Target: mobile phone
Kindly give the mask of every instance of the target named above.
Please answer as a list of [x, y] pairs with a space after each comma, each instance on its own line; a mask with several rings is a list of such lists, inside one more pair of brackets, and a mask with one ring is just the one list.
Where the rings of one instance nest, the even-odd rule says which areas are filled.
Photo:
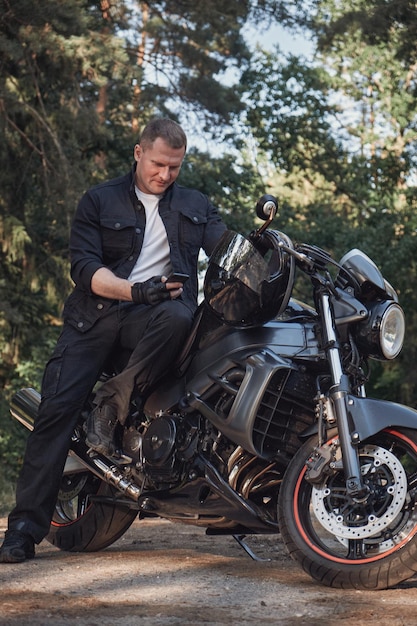
[[189, 276], [190, 275], [180, 273], [176, 273], [174, 272], [168, 277], [167, 282], [172, 283], [174, 283], [179, 282], [184, 283], [188, 280]]

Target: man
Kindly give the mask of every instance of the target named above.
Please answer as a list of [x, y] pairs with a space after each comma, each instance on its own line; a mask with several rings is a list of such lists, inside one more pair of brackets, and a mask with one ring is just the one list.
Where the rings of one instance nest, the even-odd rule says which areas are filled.
[[[87, 423], [87, 443], [97, 452], [115, 454], [113, 435], [117, 422], [126, 420], [132, 394], [141, 395], [172, 365], [189, 331], [197, 302], [198, 284], [197, 277], [198, 255], [201, 248], [210, 254], [225, 229], [218, 213], [202, 193], [176, 185], [186, 150], [186, 137], [181, 127], [170, 119], [155, 119], [146, 126], [134, 151], [134, 165], [130, 173], [92, 188], [81, 199], [73, 222], [70, 239], [71, 275], [76, 286], [64, 305], [64, 327], [43, 377], [40, 407], [33, 432], [29, 435], [24, 461], [17, 486], [15, 507], [10, 514], [5, 538], [0, 550], [0, 562], [21, 562], [35, 555], [35, 547], [48, 533], [72, 433], [82, 410], [108, 358], [116, 347], [132, 353], [122, 372], [102, 385], [95, 399], [96, 406]], [[183, 284], [175, 279], [166, 280], [172, 272], [187, 274], [190, 278]]]

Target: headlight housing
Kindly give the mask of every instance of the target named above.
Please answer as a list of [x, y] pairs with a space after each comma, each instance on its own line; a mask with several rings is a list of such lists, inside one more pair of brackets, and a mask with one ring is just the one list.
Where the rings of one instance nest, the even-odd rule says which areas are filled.
[[370, 308], [368, 318], [359, 324], [356, 336], [358, 346], [366, 356], [380, 360], [391, 360], [397, 357], [401, 350], [403, 345], [405, 333], [405, 317], [402, 309], [397, 303], [390, 301], [385, 301], [373, 304]]

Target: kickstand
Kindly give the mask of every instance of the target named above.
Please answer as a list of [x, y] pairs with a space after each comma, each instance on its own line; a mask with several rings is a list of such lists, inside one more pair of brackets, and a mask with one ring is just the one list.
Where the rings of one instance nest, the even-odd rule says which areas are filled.
[[246, 535], [242, 534], [243, 535], [233, 535], [233, 537], [244, 551], [255, 561], [262, 562], [268, 562], [272, 560], [269, 558], [265, 558], [265, 559], [257, 556], [247, 544], [245, 541]]

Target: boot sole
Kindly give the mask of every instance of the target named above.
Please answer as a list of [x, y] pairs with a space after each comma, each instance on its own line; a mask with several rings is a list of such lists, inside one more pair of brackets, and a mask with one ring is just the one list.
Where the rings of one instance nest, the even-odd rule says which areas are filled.
[[36, 556], [34, 552], [32, 553], [27, 553], [23, 555], [20, 555], [20, 556], [7, 553], [0, 554], [0, 563], [18, 563], [23, 562], [26, 560], [32, 559]]

